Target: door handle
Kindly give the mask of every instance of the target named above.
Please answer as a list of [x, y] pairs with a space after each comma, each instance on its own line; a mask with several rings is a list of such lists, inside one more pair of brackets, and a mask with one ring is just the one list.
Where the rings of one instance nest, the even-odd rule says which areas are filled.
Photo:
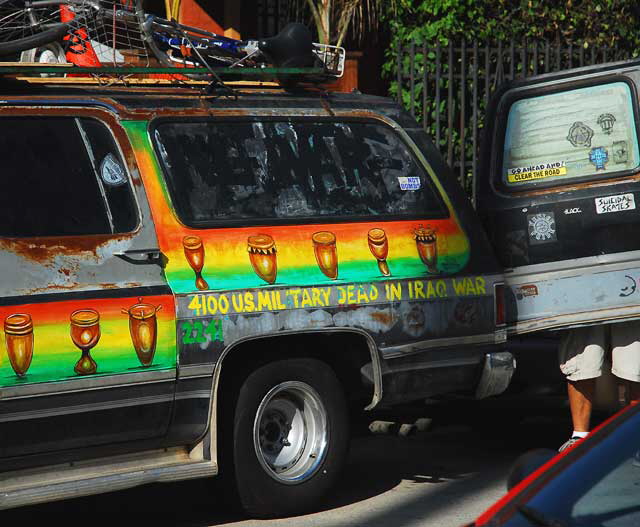
[[167, 261], [166, 256], [158, 249], [134, 249], [128, 250], [122, 252], [114, 253], [114, 255], [128, 263], [135, 265], [157, 265], [164, 267]]

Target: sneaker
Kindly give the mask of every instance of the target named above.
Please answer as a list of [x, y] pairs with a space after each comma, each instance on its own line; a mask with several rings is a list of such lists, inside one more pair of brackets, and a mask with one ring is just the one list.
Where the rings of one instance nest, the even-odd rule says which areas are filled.
[[558, 450], [558, 452], [562, 452], [567, 449], [571, 447], [584, 438], [573, 436], [575, 437], [572, 437], [563, 444], [561, 446]]

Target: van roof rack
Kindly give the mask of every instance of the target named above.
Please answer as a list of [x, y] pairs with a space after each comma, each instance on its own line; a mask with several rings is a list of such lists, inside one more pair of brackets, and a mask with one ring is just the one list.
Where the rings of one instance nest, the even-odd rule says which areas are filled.
[[6, 62], [0, 62], [0, 76], [17, 77], [21, 80], [36, 82], [56, 83], [64, 79], [64, 84], [77, 84], [96, 83], [96, 79], [110, 84], [122, 82], [128, 84], [194, 84], [198, 85], [207, 84], [217, 80], [255, 82], [262, 84], [268, 82], [285, 83], [300, 83], [321, 84], [334, 81], [333, 77], [327, 76], [323, 68], [282, 68], [271, 67], [255, 68], [221, 67], [211, 68], [201, 67], [185, 68], [128, 66], [124, 67], [79, 67], [69, 63], [52, 64]]

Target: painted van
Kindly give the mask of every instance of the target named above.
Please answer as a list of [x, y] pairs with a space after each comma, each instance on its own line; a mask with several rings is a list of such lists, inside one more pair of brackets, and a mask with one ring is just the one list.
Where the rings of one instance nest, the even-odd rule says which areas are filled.
[[501, 271], [468, 201], [422, 130], [389, 100], [361, 95], [242, 93], [238, 98], [207, 98], [190, 88], [55, 88], [25, 83], [23, 93], [4, 95], [0, 107], [0, 146], [5, 153], [0, 213], [1, 315], [4, 333], [0, 356], [0, 454], [3, 480], [0, 509], [140, 484], [233, 473], [241, 501], [250, 514], [261, 516], [296, 513], [310, 508], [335, 480], [345, 460], [350, 417], [357, 412], [438, 395], [482, 397], [501, 392], [508, 384], [514, 362], [502, 349], [505, 339]]
[[485, 137], [482, 168], [477, 183], [477, 208], [498, 256], [506, 270], [508, 327], [511, 333], [525, 333], [542, 329], [558, 329], [640, 317], [640, 239], [636, 232], [640, 222], [637, 206], [638, 201], [640, 156], [638, 144], [638, 84], [640, 72], [637, 60], [537, 76], [507, 84], [495, 96], [486, 121], [492, 124]]

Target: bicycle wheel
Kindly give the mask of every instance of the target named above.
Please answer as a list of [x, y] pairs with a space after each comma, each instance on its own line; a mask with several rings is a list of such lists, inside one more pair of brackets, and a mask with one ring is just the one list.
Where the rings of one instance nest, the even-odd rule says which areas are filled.
[[44, 45], [62, 38], [67, 31], [68, 26], [60, 21], [59, 9], [48, 2], [29, 2], [25, 0], [0, 0], [0, 56], [10, 55]]

